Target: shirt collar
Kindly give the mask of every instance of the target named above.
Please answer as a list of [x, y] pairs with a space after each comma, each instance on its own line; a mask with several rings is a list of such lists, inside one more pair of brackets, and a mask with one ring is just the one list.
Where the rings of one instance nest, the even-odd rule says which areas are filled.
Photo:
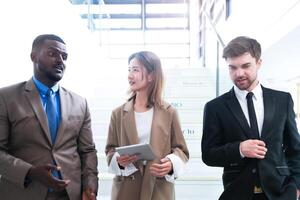
[[[249, 92], [246, 90], [241, 90], [237, 87], [234, 84], [234, 91], [238, 99], [246, 99], [246, 97]], [[256, 100], [259, 96], [262, 96], [262, 88], [260, 83], [258, 83], [255, 88], [251, 91], [254, 95], [253, 95]]]
[[[37, 79], [33, 76], [33, 80], [37, 88], [42, 95], [46, 95], [48, 90], [49, 90], [49, 87], [44, 84]], [[52, 88], [51, 86], [51, 90], [55, 93], [58, 91], [59, 87], [58, 83], [57, 85], [56, 83]]]

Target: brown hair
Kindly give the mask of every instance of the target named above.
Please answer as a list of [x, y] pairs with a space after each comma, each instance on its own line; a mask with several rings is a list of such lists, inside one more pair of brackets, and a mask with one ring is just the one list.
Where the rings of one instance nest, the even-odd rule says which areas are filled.
[[256, 60], [257, 61], [260, 59], [261, 55], [261, 46], [257, 41], [257, 40], [244, 36], [239, 36], [230, 41], [223, 51], [223, 58], [227, 59], [228, 58], [237, 57], [244, 54], [245, 53], [250, 53], [252, 57], [254, 57]]
[[[161, 106], [162, 104], [162, 95], [163, 85], [164, 79], [161, 64], [160, 58], [155, 54], [153, 52], [147, 51], [142, 51], [134, 53], [128, 57], [128, 64], [129, 64], [131, 60], [135, 58], [136, 59], [144, 66], [148, 74], [149, 73], [153, 73], [153, 81], [150, 82], [150, 84], [148, 92], [147, 107], [151, 107], [155, 105]], [[130, 95], [130, 96], [129, 100], [134, 99], [135, 99], [137, 93], [133, 91], [129, 91]]]

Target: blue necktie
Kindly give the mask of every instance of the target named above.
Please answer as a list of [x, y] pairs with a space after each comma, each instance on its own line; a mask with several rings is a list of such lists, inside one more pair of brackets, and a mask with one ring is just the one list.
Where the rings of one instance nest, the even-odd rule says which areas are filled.
[[[47, 93], [46, 112], [47, 116], [50, 133], [52, 144], [54, 144], [56, 138], [58, 126], [58, 118], [56, 105], [54, 92], [50, 89], [47, 92]], [[51, 171], [51, 172], [53, 176], [59, 178], [61, 177], [59, 172], [55, 170]], [[53, 159], [53, 163], [56, 165], [55, 161]]]
[[55, 95], [53, 95], [53, 93], [51, 89], [50, 88], [47, 92], [47, 93], [46, 112], [47, 116], [50, 133], [52, 144], [56, 143], [55, 142], [56, 137], [57, 133], [58, 125], [58, 119], [56, 106], [55, 101]]

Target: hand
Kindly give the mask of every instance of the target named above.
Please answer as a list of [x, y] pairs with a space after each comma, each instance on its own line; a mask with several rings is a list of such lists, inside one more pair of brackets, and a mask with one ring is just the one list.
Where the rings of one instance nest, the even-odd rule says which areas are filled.
[[255, 139], [255, 140], [250, 139], [245, 141], [244, 141], [240, 143], [240, 150], [242, 154], [246, 157], [251, 158], [264, 159], [265, 155], [266, 155], [267, 149], [265, 146], [266, 146], [264, 142], [260, 140]]
[[124, 155], [117, 157], [117, 161], [120, 166], [125, 167], [131, 163], [132, 163], [138, 160], [138, 156], [136, 155]]
[[96, 200], [96, 195], [94, 191], [93, 192], [91, 188], [87, 188], [87, 190], [86, 188], [84, 192], [83, 190], [82, 196], [82, 200]]
[[31, 167], [27, 175], [28, 177], [34, 180], [38, 181], [43, 184], [49, 188], [51, 188], [57, 191], [65, 189], [68, 184], [69, 184], [70, 180], [61, 180], [56, 178], [52, 176], [51, 171], [52, 170], [60, 170], [60, 168], [61, 167], [50, 164], [46, 164], [46, 165], [39, 166], [35, 166]]
[[164, 158], [160, 160], [161, 162], [161, 164], [155, 163], [150, 166], [150, 173], [154, 176], [159, 177], [163, 177], [169, 173], [173, 168], [172, 162], [168, 158]]

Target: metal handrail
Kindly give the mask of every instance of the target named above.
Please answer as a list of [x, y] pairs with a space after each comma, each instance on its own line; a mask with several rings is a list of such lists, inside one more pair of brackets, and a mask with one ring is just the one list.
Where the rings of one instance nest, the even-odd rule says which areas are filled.
[[[218, 97], [220, 94], [220, 77], [219, 56], [219, 45], [220, 43], [223, 49], [225, 46], [225, 44], [221, 36], [215, 26], [212, 20], [209, 16], [205, 10], [205, 7], [208, 1], [209, 0], [204, 0], [201, 6], [200, 11], [200, 17], [202, 14], [206, 17], [204, 18], [209, 20], [208, 21], [215, 34], [217, 38], [217, 53], [216, 58], [217, 56], [216, 76], [216, 96]], [[204, 54], [203, 61], [204, 67], [205, 65], [205, 52]], [[216, 0], [215, 0], [211, 3], [214, 4]], [[204, 45], [204, 52], [205, 50], [205, 43]]]
[[[200, 9], [200, 13], [199, 13], [201, 16], [202, 12], [205, 16], [207, 20], [208, 18], [209, 23], [211, 26], [213, 30], [216, 35], [218, 40], [222, 46], [223, 47], [225, 47], [225, 45], [224, 41], [216, 28], [211, 19], [207, 13], [204, 8], [205, 8], [206, 4], [208, 1], [209, 0], [204, 0], [202, 4]], [[211, 3], [213, 4], [216, 0], [215, 0]]]

